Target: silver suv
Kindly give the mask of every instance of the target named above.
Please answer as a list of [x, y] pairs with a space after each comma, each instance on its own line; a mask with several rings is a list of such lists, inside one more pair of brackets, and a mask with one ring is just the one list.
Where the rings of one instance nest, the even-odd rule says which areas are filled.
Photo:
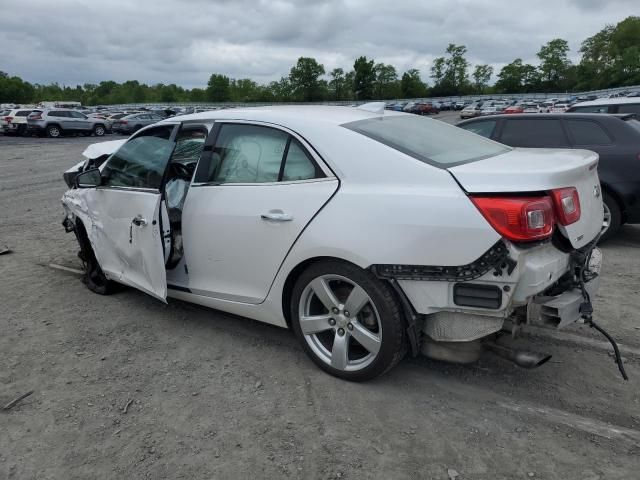
[[104, 120], [99, 118], [92, 118], [72, 109], [53, 108], [35, 111], [27, 117], [27, 128], [29, 132], [56, 138], [68, 133], [80, 133], [87, 136], [93, 134], [97, 136], [103, 136], [106, 131], [106, 125]]

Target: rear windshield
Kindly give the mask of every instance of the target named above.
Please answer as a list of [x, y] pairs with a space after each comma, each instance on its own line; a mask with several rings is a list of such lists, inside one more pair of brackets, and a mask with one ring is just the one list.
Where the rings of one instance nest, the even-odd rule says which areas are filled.
[[509, 151], [508, 147], [457, 127], [435, 120], [415, 115], [393, 115], [358, 121], [342, 125], [347, 128], [424, 162], [438, 167], [445, 168], [490, 157]]

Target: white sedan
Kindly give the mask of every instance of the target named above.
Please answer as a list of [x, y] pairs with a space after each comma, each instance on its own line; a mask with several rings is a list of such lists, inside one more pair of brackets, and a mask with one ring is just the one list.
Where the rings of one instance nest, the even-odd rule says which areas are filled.
[[580, 319], [580, 308], [595, 289], [600, 256], [594, 248], [602, 223], [603, 211], [596, 168], [597, 154], [578, 150], [513, 149], [436, 120], [384, 109], [384, 104], [371, 104], [358, 108], [318, 106], [253, 108], [212, 111], [169, 119], [141, 130], [123, 143], [90, 148], [92, 157], [109, 158], [97, 168], [92, 160], [66, 172], [71, 189], [64, 194], [65, 227], [77, 235], [86, 271], [84, 281], [92, 291], [107, 295], [122, 283], [165, 301], [169, 296], [294, 330], [311, 360], [329, 373], [350, 380], [367, 380], [388, 371], [409, 351], [439, 359], [462, 362], [474, 361], [485, 347], [527, 368], [542, 364], [549, 356], [518, 351], [492, 340], [509, 323], [515, 328], [526, 322], [557, 328]]

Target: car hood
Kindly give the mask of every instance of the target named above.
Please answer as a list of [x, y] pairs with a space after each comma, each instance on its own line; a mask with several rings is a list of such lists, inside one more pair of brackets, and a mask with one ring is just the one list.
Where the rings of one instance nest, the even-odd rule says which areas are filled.
[[120, 148], [128, 139], [118, 139], [120, 140], [115, 140], [97, 143], [92, 144], [87, 147], [82, 154], [85, 157], [89, 159], [95, 159], [100, 157], [104, 155], [110, 155]]

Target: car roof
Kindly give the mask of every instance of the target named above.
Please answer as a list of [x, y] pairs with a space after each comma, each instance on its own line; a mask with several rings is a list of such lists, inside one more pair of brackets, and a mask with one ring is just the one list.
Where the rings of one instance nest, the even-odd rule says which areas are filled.
[[575, 106], [589, 106], [612, 105], [619, 104], [640, 103], [640, 99], [637, 97], [619, 97], [615, 98], [603, 98], [595, 100], [576, 103]]
[[475, 123], [481, 121], [486, 121], [502, 119], [583, 119], [600, 120], [613, 118], [624, 119], [635, 116], [632, 114], [612, 114], [590, 113], [540, 113], [538, 114], [517, 114], [495, 115], [488, 117], [482, 117], [470, 119], [457, 123], [457, 125], [471, 123]]
[[[314, 105], [312, 106], [275, 106], [239, 108], [210, 111], [185, 115], [180, 117], [180, 121], [201, 120], [237, 120], [256, 121], [277, 124], [292, 128], [323, 124], [340, 125], [356, 121], [386, 116], [409, 115], [409, 114], [387, 110], [383, 112], [376, 113], [353, 107]], [[176, 121], [170, 118], [159, 123], [172, 123]]]

